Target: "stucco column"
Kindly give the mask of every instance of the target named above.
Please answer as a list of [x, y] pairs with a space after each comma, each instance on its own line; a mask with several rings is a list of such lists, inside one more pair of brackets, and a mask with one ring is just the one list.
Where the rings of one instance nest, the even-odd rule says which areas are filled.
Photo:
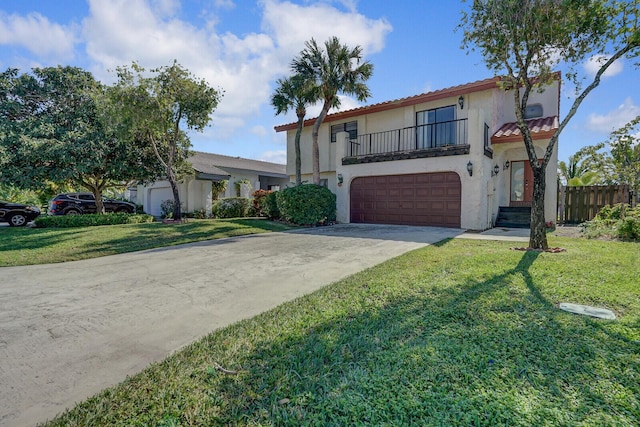
[[[349, 223], [349, 188], [350, 178], [346, 172], [341, 160], [349, 154], [349, 148], [350, 144], [349, 139], [349, 134], [346, 132], [339, 132], [336, 136], [335, 158], [336, 172], [336, 194], [337, 222], [342, 223]], [[342, 176], [342, 183], [340, 183], [340, 179]]]

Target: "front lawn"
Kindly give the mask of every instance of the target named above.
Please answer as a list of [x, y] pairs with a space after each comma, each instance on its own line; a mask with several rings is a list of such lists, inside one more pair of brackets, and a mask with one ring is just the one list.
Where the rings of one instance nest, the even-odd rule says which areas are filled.
[[281, 231], [291, 228], [279, 223], [258, 219], [202, 220], [190, 219], [187, 223], [167, 225], [158, 222], [152, 223], [117, 225], [59, 229], [53, 228], [0, 228], [0, 267], [50, 263], [78, 260], [200, 241], [273, 231]]
[[[638, 244], [552, 237], [549, 244], [566, 248], [567, 252], [553, 254], [509, 250], [513, 243], [454, 239], [406, 254], [254, 318], [217, 331], [176, 354], [75, 407], [47, 425], [53, 426], [120, 425], [319, 425], [552, 426], [559, 425], [640, 426], [640, 248]], [[562, 301], [610, 308], [620, 317], [614, 322], [565, 313], [556, 307]]]

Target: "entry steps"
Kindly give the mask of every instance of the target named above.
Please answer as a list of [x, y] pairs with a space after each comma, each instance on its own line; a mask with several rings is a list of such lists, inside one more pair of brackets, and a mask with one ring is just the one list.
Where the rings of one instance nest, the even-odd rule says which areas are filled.
[[516, 228], [530, 228], [531, 207], [512, 207], [500, 206], [495, 225], [495, 227]]

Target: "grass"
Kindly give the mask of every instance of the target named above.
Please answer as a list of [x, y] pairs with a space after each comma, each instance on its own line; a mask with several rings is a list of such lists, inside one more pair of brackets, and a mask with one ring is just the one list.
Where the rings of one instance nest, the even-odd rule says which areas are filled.
[[52, 228], [37, 229], [33, 228], [0, 228], [0, 267], [52, 263], [85, 259], [206, 240], [273, 231], [281, 231], [291, 228], [279, 223], [258, 219], [202, 220], [191, 219], [188, 223], [166, 225], [161, 223], [135, 224], [56, 229]]
[[[512, 251], [508, 242], [451, 240], [406, 254], [256, 317], [217, 331], [157, 364], [82, 403], [50, 422], [47, 426], [150, 425], [166, 426], [211, 425], [347, 425], [526, 426], [557, 425], [640, 426], [640, 261], [640, 246], [636, 243], [560, 238], [550, 238], [550, 244], [568, 249], [559, 254]], [[606, 321], [567, 313], [557, 309], [558, 302], [571, 302], [606, 307], [618, 313], [618, 321]], [[222, 372], [220, 367], [238, 372], [234, 375]]]

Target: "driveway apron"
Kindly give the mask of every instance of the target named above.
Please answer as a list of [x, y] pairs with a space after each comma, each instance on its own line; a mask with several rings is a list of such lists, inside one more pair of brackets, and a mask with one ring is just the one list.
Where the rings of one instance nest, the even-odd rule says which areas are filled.
[[328, 227], [264, 234], [210, 241], [80, 261], [46, 265], [0, 268], [0, 425], [21, 426], [42, 422], [107, 387], [116, 384], [209, 332], [268, 310], [345, 277], [411, 250], [461, 234], [463, 230], [428, 227], [380, 226], [345, 224]]

